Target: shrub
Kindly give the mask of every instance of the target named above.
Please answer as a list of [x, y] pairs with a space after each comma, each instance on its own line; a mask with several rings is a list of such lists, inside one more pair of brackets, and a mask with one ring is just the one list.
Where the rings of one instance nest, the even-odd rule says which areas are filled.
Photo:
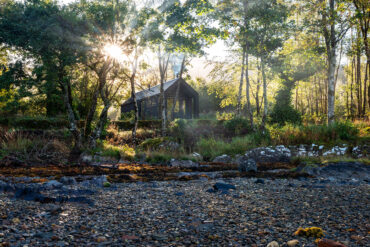
[[224, 121], [223, 123], [225, 128], [228, 133], [228, 134], [237, 135], [244, 135], [249, 133], [253, 131], [251, 127], [251, 125], [249, 121], [243, 118], [232, 118], [232, 119]]
[[170, 154], [169, 154], [161, 152], [154, 152], [152, 153], [148, 153], [146, 159], [147, 162], [157, 164], [163, 164], [168, 162], [174, 157]]
[[290, 105], [282, 107], [277, 104], [276, 104], [273, 109], [270, 115], [270, 122], [272, 123], [276, 123], [280, 125], [283, 125], [287, 123], [294, 124], [301, 124], [302, 122], [301, 115], [299, 111], [295, 109]]
[[280, 144], [288, 145], [305, 144], [310, 144], [315, 143], [320, 144], [333, 144], [337, 142], [350, 141], [357, 140], [359, 131], [351, 122], [336, 122], [328, 125], [315, 125], [299, 126], [288, 124], [282, 127], [275, 125], [269, 126], [268, 128], [271, 137], [272, 143], [277, 145]]
[[1, 118], [0, 119], [0, 124], [2, 125], [6, 125], [10, 127], [28, 129], [42, 129], [61, 128], [68, 127], [69, 123], [67, 119], [61, 118], [57, 118], [37, 117], [33, 117], [25, 116], [23, 117]]
[[149, 138], [143, 141], [139, 146], [140, 149], [147, 150], [154, 150], [158, 149], [160, 144], [161, 144], [166, 140], [169, 138], [158, 137], [160, 138]]
[[[159, 129], [161, 126], [161, 120], [139, 120], [138, 123], [138, 127], [141, 128]], [[118, 126], [120, 130], [130, 130], [134, 127], [134, 123], [133, 121], [119, 120], [117, 121], [112, 121], [112, 123]]]

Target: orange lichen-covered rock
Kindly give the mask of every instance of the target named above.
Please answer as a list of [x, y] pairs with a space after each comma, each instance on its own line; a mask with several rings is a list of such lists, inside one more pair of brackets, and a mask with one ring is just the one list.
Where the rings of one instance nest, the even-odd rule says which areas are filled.
[[326, 239], [322, 239], [318, 241], [318, 247], [348, 247], [338, 242], [332, 241], [334, 240]]

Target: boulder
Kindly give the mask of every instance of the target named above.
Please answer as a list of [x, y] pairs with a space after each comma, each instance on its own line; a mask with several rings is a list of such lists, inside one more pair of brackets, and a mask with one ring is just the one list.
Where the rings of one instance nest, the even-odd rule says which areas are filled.
[[229, 190], [236, 190], [236, 187], [234, 185], [226, 183], [222, 181], [216, 183], [212, 186], [214, 187], [209, 189], [206, 191], [212, 193], [219, 192], [227, 194]]
[[196, 162], [191, 161], [193, 160], [181, 160], [171, 159], [170, 164], [168, 164], [172, 167], [184, 168], [188, 168], [199, 167], [199, 164]]
[[191, 154], [191, 158], [192, 157], [199, 161], [203, 160], [202, 154], [201, 156], [199, 153], [195, 152]]
[[49, 189], [53, 189], [60, 188], [64, 185], [56, 180], [51, 180], [49, 181], [44, 183], [43, 186], [44, 188]]
[[76, 184], [76, 179], [72, 177], [62, 177], [60, 180], [61, 183], [65, 185], [72, 185]]
[[82, 153], [80, 156], [79, 161], [80, 164], [84, 164], [88, 165], [92, 164], [93, 160], [93, 156], [86, 153]]
[[225, 154], [222, 155], [217, 157], [213, 159], [213, 162], [226, 163], [230, 163], [232, 160], [233, 159], [229, 156]]
[[242, 172], [251, 172], [249, 171], [257, 172], [257, 165], [254, 159], [251, 159], [246, 156], [241, 156], [237, 161], [239, 171]]
[[346, 247], [346, 246], [338, 242], [332, 241], [334, 240], [326, 239], [322, 239], [318, 241], [318, 247]]
[[290, 162], [290, 150], [284, 147], [284, 148], [281, 146], [277, 146], [280, 148], [275, 149], [271, 147], [263, 147], [257, 148], [247, 151], [245, 155], [243, 156], [248, 159], [252, 159], [257, 163], [286, 163]]

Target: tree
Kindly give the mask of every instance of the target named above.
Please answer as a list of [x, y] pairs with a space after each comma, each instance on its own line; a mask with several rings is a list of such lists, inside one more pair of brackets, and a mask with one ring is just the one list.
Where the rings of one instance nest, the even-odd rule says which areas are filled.
[[264, 0], [252, 6], [249, 12], [253, 13], [250, 23], [250, 31], [252, 38], [251, 52], [261, 60], [261, 66], [263, 89], [263, 93], [264, 107], [262, 121], [262, 126], [264, 128], [268, 113], [267, 82], [266, 69], [272, 54], [279, 48], [281, 47], [283, 42], [286, 38], [286, 31], [288, 28], [289, 23], [287, 23], [288, 7], [279, 2], [272, 0]]
[[81, 134], [77, 126], [76, 120], [77, 118], [72, 105], [72, 96], [71, 81], [68, 73], [68, 69], [79, 61], [84, 55], [86, 45], [83, 38], [88, 28], [85, 22], [72, 10], [67, 7], [61, 7], [54, 2], [46, 1], [27, 1], [24, 3], [18, 3], [8, 2], [1, 8], [0, 29], [0, 43], [4, 44], [9, 47], [15, 47], [27, 51], [33, 55], [37, 60], [41, 61], [48, 75], [54, 74], [55, 78], [63, 93], [64, 98], [64, 102], [70, 125], [70, 130], [74, 137], [74, 150], [77, 154], [81, 148]]
[[[163, 85], [167, 77], [167, 71], [171, 55], [175, 53], [181, 53], [186, 54], [186, 58], [199, 54], [203, 54], [203, 48], [208, 45], [214, 42], [218, 33], [215, 28], [208, 27], [211, 20], [206, 14], [212, 11], [212, 4], [207, 0], [189, 0], [181, 2], [177, 0], [172, 2], [163, 1], [157, 10], [156, 18], [150, 24], [151, 29], [150, 36], [151, 43], [157, 53], [160, 78], [160, 107], [162, 126], [162, 135], [166, 135], [166, 123], [167, 119], [165, 105], [164, 89]], [[184, 71], [185, 59], [179, 72]]]
[[335, 115], [334, 113], [335, 105], [335, 76], [337, 64], [337, 55], [338, 45], [341, 41], [349, 28], [348, 6], [346, 5], [346, 1], [338, 0], [318, 0], [306, 4], [307, 9], [312, 14], [306, 18], [307, 26], [311, 28], [315, 32], [319, 32], [323, 36], [325, 43], [327, 62], [327, 88], [328, 92], [327, 99], [327, 115], [328, 123], [333, 123]]

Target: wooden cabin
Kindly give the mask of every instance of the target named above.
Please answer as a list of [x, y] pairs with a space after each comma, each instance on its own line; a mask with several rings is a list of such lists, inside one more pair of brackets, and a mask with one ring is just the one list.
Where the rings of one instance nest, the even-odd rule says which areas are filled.
[[[199, 95], [184, 79], [180, 78], [174, 79], [164, 83], [165, 105], [167, 118], [171, 119], [178, 118], [183, 118], [190, 119], [199, 117]], [[136, 97], [138, 108], [139, 119], [143, 120], [148, 119], [160, 119], [160, 84], [136, 93]], [[134, 103], [132, 98], [130, 98], [121, 105], [121, 114], [134, 111]], [[173, 103], [175, 103], [175, 108], [173, 108]], [[175, 96], [178, 91], [178, 97]]]

